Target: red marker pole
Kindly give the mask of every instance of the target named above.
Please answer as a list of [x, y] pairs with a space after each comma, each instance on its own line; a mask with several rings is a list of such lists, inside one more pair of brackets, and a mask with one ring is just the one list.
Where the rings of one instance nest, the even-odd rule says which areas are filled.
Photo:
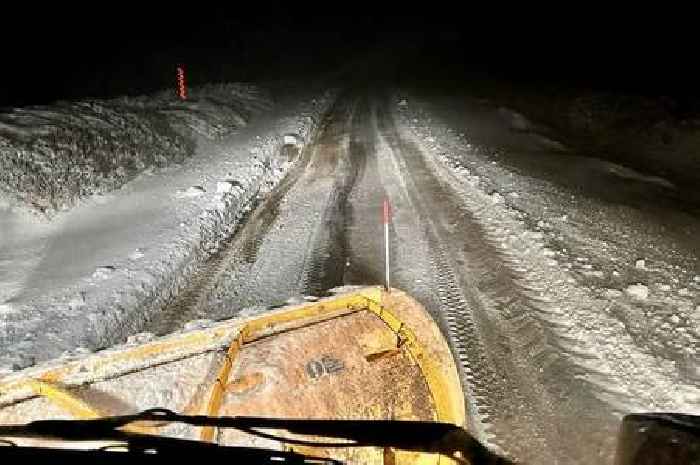
[[182, 101], [187, 99], [186, 91], [185, 78], [184, 66], [177, 66], [177, 85], [178, 95]]
[[383, 204], [383, 214], [384, 232], [385, 254], [385, 288], [387, 292], [390, 290], [390, 259], [389, 236], [389, 225], [391, 213], [390, 206], [388, 198], [385, 198]]

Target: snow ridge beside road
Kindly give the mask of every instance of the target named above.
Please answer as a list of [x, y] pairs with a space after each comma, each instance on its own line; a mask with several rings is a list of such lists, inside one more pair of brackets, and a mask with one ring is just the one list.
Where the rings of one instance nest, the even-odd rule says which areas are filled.
[[285, 135], [294, 134], [301, 146], [308, 142], [335, 96], [335, 91], [327, 91], [321, 95], [301, 95], [289, 97], [270, 111], [257, 117], [245, 128], [220, 140], [199, 136], [197, 153], [182, 164], [145, 172], [112, 194], [91, 198], [69, 212], [60, 214], [50, 225], [38, 266], [27, 270], [26, 284], [4, 302], [0, 316], [0, 366], [3, 371], [14, 371], [74, 351], [90, 351], [114, 345], [139, 331], [186, 283], [191, 274], [215, 251], [222, 240], [236, 230], [246, 213], [282, 179], [294, 162], [284, 145]]
[[211, 84], [191, 89], [189, 100], [181, 101], [170, 91], [139, 97], [124, 97], [108, 100], [88, 100], [73, 102], [58, 102], [52, 105], [10, 109], [0, 112], [0, 192], [37, 212], [50, 216], [59, 211], [67, 211], [79, 201], [95, 194], [104, 194], [118, 188], [148, 168], [161, 168], [184, 161], [194, 153], [196, 135], [216, 139], [246, 126], [251, 117], [271, 107], [270, 95], [262, 89], [251, 85], [234, 83], [230, 84]]
[[[402, 123], [402, 136], [414, 142], [428, 156], [434, 171], [460, 195], [465, 208], [481, 226], [488, 241], [501, 251], [503, 261], [537, 302], [537, 306], [513, 317], [507, 304], [486, 315], [501, 331], [502, 344], [509, 346], [514, 359], [534, 385], [542, 385], [548, 411], [540, 414], [570, 420], [582, 411], [592, 419], [643, 411], [672, 411], [700, 414], [700, 388], [698, 382], [698, 337], [693, 308], [697, 311], [698, 287], [692, 277], [692, 270], [657, 261], [660, 275], [673, 280], [678, 293], [654, 289], [653, 302], [646, 287], [634, 281], [653, 271], [645, 261], [630, 260], [632, 270], [622, 275], [618, 255], [639, 253], [626, 243], [629, 249], [615, 250], [606, 242], [607, 238], [570, 220], [586, 214], [587, 205], [558, 204], [560, 200], [542, 179], [528, 177], [491, 155], [500, 149], [479, 145], [467, 135], [471, 128], [457, 126], [450, 120], [442, 119], [432, 106], [418, 98], [401, 95], [393, 99], [399, 103], [395, 118]], [[594, 444], [599, 441], [606, 455], [614, 452], [614, 437], [594, 439], [585, 436], [580, 439]], [[584, 248], [567, 240], [573, 232], [576, 237], [601, 255], [584, 254]], [[626, 280], [632, 283], [628, 296], [621, 291], [605, 293]], [[597, 403], [583, 399], [594, 396], [602, 407], [591, 410]], [[624, 230], [628, 226], [610, 222], [609, 227]], [[653, 327], [659, 316], [666, 322], [658, 328]], [[613, 266], [605, 263], [606, 253]], [[593, 245], [588, 235], [598, 239]], [[569, 368], [555, 374], [563, 366]], [[561, 215], [562, 206], [567, 214]]]
[[[462, 192], [464, 201], [485, 226], [492, 242], [497, 243], [531, 278], [530, 286], [540, 290], [540, 298], [549, 303], [546, 318], [555, 320], [561, 334], [568, 339], [574, 351], [586, 356], [574, 357], [577, 363], [583, 364], [592, 375], [590, 379], [601, 387], [599, 395], [623, 411], [638, 409], [658, 409], [700, 412], [700, 389], [679, 379], [678, 366], [667, 360], [661, 360], [639, 348], [627, 332], [625, 325], [610, 312], [610, 303], [577, 284], [577, 278], [553, 260], [545, 232], [531, 229], [526, 213], [511, 208], [503, 195], [492, 189], [501, 181], [497, 178], [481, 179], [486, 171], [477, 174], [473, 166], [468, 167], [463, 153], [472, 152], [468, 159], [478, 160], [467, 139], [451, 130], [444, 131], [444, 123], [433, 116], [416, 110], [403, 110], [398, 114], [406, 127], [411, 127], [411, 135], [426, 152], [435, 154], [435, 167]], [[688, 340], [688, 355], [697, 361], [697, 338]], [[471, 163], [491, 164], [489, 159]]]

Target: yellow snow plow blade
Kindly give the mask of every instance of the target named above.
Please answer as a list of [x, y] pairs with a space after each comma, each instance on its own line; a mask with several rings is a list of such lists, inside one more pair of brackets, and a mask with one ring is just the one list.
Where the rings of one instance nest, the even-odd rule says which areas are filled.
[[[368, 288], [312, 302], [219, 322], [136, 345], [126, 345], [71, 359], [61, 359], [0, 378], [0, 424], [21, 424], [40, 419], [92, 418], [128, 414], [160, 406], [180, 413], [216, 416], [250, 416], [298, 419], [347, 419], [439, 421], [465, 427], [465, 405], [458, 375], [450, 350], [434, 321], [420, 304], [401, 291], [384, 292], [381, 288]], [[394, 464], [449, 463], [454, 459], [430, 453], [372, 448], [330, 448], [286, 445], [238, 431], [208, 427], [162, 427], [153, 423], [130, 426], [132, 431], [213, 441], [223, 444], [283, 448], [351, 463]], [[34, 446], [42, 440], [27, 439]]]

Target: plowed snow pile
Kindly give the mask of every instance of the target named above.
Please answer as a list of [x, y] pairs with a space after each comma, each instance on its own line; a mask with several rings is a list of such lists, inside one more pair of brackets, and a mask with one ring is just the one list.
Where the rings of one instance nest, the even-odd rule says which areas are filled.
[[582, 156], [544, 142], [538, 134], [522, 133], [523, 124], [502, 123], [504, 112], [484, 102], [465, 100], [450, 110], [451, 102], [429, 102], [416, 96], [398, 109], [401, 120], [426, 153], [434, 154], [436, 163], [464, 194], [466, 201], [504, 252], [518, 259], [522, 270], [542, 289], [540, 298], [550, 304], [543, 318], [579, 352], [569, 359], [586, 368], [586, 376], [596, 387], [594, 394], [622, 412], [657, 409], [698, 413], [700, 406], [698, 347], [700, 308], [698, 257], [694, 253], [696, 244], [688, 240], [696, 229], [698, 221], [681, 210], [666, 209], [661, 221], [648, 198], [660, 205], [667, 201], [660, 194], [670, 189], [652, 178], [607, 161]]
[[271, 106], [270, 97], [254, 86], [235, 84], [221, 84], [194, 88], [188, 100], [180, 102], [170, 91], [150, 96], [106, 100], [91, 100], [75, 102], [59, 102], [53, 105], [11, 109], [0, 112], [0, 191], [38, 211], [47, 213], [71, 208], [79, 199], [98, 193], [105, 193], [118, 188], [148, 168], [160, 168], [183, 161], [194, 153], [195, 146], [192, 132], [211, 138], [219, 138], [245, 125], [253, 114]]
[[[0, 199], [0, 372], [19, 369], [73, 350], [93, 350], [122, 342], [158, 317], [162, 307], [185, 287], [200, 267], [239, 226], [247, 213], [276, 186], [298, 159], [298, 151], [311, 137], [335, 94], [318, 89], [277, 91], [274, 96], [256, 88], [236, 84], [201, 88], [184, 103], [162, 96], [67, 104], [48, 109], [13, 110], [12, 115], [28, 113], [32, 116], [3, 126], [2, 189], [13, 194], [12, 201]], [[46, 206], [74, 205], [65, 211], [56, 210], [50, 215], [37, 215], [16, 199], [41, 198]], [[55, 149], [51, 138], [56, 131], [80, 141], [83, 136], [88, 142]], [[19, 151], [20, 144], [43, 144], [43, 151]], [[13, 119], [3, 114], [2, 121]]]

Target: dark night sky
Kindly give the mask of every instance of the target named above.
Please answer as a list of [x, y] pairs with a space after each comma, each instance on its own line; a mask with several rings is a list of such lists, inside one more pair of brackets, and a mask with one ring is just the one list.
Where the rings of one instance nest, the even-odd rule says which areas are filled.
[[353, 3], [355, 12], [319, 14], [320, 8], [305, 12], [294, 6], [281, 7], [270, 4], [264, 14], [236, 9], [189, 4], [155, 8], [116, 3], [95, 2], [92, 7], [59, 5], [47, 6], [33, 4], [11, 14], [12, 20], [0, 30], [3, 41], [3, 66], [0, 105], [47, 103], [55, 99], [146, 93], [172, 84], [174, 66], [180, 61], [186, 63], [192, 83], [214, 80], [252, 80], [320, 72], [343, 63], [349, 57], [383, 46], [389, 60], [404, 56], [403, 75], [428, 76], [441, 66], [440, 74], [480, 71], [518, 81], [569, 84], [665, 94], [695, 93], [699, 41], [691, 15], [657, 10], [641, 12], [638, 5], [633, 9], [570, 5], [558, 11], [514, 11], [504, 4], [501, 11], [484, 12], [464, 3], [461, 8], [433, 6], [431, 11], [402, 13], [361, 9], [362, 5]]

